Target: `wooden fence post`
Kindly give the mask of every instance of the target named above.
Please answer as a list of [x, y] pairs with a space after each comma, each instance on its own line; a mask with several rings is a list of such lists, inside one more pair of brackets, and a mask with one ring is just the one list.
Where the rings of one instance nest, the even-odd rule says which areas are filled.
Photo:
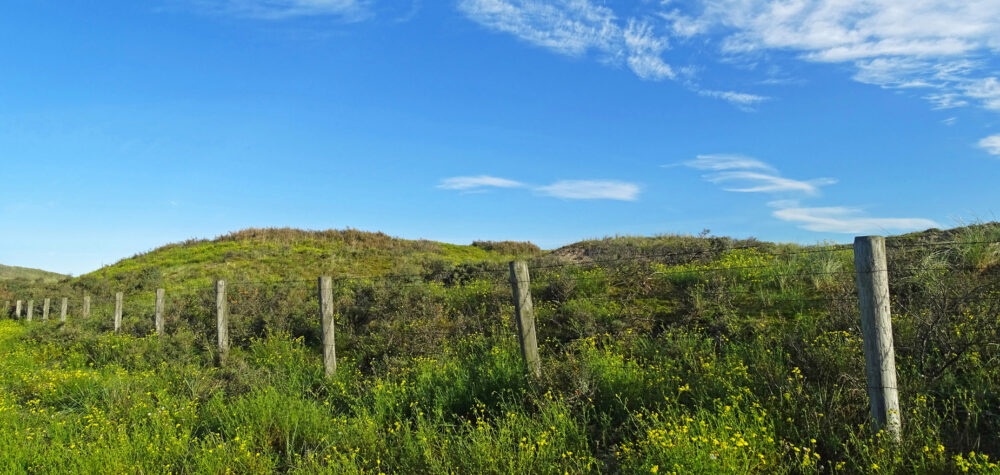
[[15, 314], [17, 319], [20, 320], [22, 312], [22, 300], [17, 300], [16, 303], [16, 310]]
[[332, 280], [329, 276], [324, 276], [319, 278], [318, 286], [319, 290], [319, 299], [321, 322], [323, 345], [323, 359], [326, 377], [333, 376], [336, 372], [335, 327], [333, 301]]
[[43, 301], [43, 314], [42, 318], [43, 322], [48, 320], [50, 305], [50, 298], [45, 298]]
[[217, 296], [216, 300], [217, 312], [217, 343], [220, 362], [224, 362], [229, 350], [228, 325], [228, 311], [226, 289], [226, 280], [218, 280], [216, 284], [216, 290]]
[[60, 317], [60, 321], [64, 324], [67, 320], [68, 298], [63, 297], [61, 301]]
[[115, 295], [114, 327], [115, 333], [119, 333], [122, 321], [123, 303], [123, 293], [118, 291]]
[[159, 336], [163, 336], [165, 331], [164, 311], [165, 299], [165, 289], [161, 288], [156, 289], [155, 304], [155, 308], [154, 317], [156, 333]]
[[539, 377], [541, 373], [541, 367], [537, 344], [534, 312], [530, 289], [530, 280], [527, 263], [523, 261], [510, 262], [510, 278], [513, 294], [515, 310], [515, 318], [522, 355], [527, 371], [535, 377]]
[[84, 295], [83, 300], [82, 318], [87, 319], [90, 315], [90, 306], [91, 300], [89, 295]]
[[27, 313], [27, 317], [26, 320], [28, 321], [32, 321], [33, 319], [33, 299], [32, 299], [28, 301]]
[[876, 430], [885, 430], [895, 440], [900, 441], [901, 417], [898, 396], [891, 318], [889, 287], [884, 238], [880, 236], [864, 236], [854, 238], [854, 252], [864, 351], [866, 363], [867, 385], [870, 402], [871, 412]]

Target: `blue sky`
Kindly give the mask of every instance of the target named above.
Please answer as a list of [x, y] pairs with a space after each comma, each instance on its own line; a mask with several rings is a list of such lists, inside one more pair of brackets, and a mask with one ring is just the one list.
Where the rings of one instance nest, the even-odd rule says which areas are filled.
[[254, 226], [380, 230], [396, 236], [468, 243], [475, 239], [527, 239], [549, 248], [578, 240], [617, 234], [699, 233], [810, 243], [995, 219], [1000, 191], [1000, 1], [736, 0], [602, 2], [595, 0], [450, 0], [442, 2], [362, 0], [170, 0], [85, 2], [10, 0], [0, 16], [0, 263], [80, 274], [166, 243]]

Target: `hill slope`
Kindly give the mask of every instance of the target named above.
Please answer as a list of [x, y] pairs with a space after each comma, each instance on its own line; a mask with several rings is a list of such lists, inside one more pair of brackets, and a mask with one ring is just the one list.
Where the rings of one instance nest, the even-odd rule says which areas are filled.
[[32, 281], [39, 281], [50, 283], [57, 282], [68, 277], [62, 274], [36, 269], [13, 266], [8, 266], [0, 264], [0, 280], [26, 279]]
[[78, 278], [81, 285], [105, 280], [115, 287], [147, 289], [160, 285], [169, 288], [210, 285], [214, 279], [225, 278], [239, 281], [268, 282], [315, 279], [318, 275], [343, 276], [376, 276], [390, 274], [413, 274], [422, 275], [470, 262], [499, 264], [518, 257], [530, 257], [541, 253], [539, 248], [529, 243], [507, 242], [478, 242], [471, 245], [457, 245], [424, 240], [410, 240], [394, 238], [384, 234], [351, 230], [310, 231], [273, 229], [247, 229], [210, 240], [194, 240], [164, 246], [155, 250], [126, 259]]

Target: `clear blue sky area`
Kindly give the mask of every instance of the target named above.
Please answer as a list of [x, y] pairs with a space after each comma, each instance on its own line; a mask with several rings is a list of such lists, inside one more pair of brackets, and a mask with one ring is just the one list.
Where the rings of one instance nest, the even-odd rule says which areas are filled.
[[586, 238], [620, 234], [697, 233], [707, 227], [713, 234], [807, 243], [850, 240], [855, 234], [885, 234], [995, 219], [1000, 191], [1000, 1], [930, 1], [907, 7], [907, 2], [725, 0], [652, 2], [465, 0], [439, 2], [362, 0], [171, 0], [87, 2], [8, 0], [0, 15], [0, 263], [79, 274], [179, 239], [211, 237], [247, 227], [352, 228], [459, 243], [480, 239], [530, 240], [548, 249]]

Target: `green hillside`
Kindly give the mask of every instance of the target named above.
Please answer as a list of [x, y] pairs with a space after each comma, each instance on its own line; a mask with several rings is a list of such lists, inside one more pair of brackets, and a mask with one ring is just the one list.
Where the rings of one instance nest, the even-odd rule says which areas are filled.
[[[887, 243], [893, 331], [902, 421], [901, 443], [872, 430], [851, 245], [804, 246], [705, 236], [617, 237], [585, 241], [547, 252], [525, 243], [478, 243], [468, 246], [398, 239], [356, 231], [246, 230], [216, 239], [165, 246], [70, 281], [53, 284], [0, 283], [0, 300], [35, 300], [69, 297], [69, 322], [0, 321], [0, 472], [62, 473], [568, 473], [997, 473], [1000, 450], [1000, 225], [991, 223], [891, 237]], [[528, 260], [542, 369], [540, 378], [526, 377], [513, 320], [512, 296], [506, 261], [515, 258]], [[316, 284], [316, 275], [333, 275], [338, 373], [324, 377]], [[222, 364], [216, 349], [214, 278], [228, 278], [230, 352]], [[153, 334], [153, 291], [167, 288], [166, 336]], [[125, 292], [124, 321], [119, 335], [112, 332], [113, 293]], [[93, 297], [91, 318], [79, 319], [81, 295]]]
[[13, 266], [8, 266], [0, 264], [0, 281], [18, 279], [22, 279], [34, 282], [40, 281], [48, 283], [57, 282], [68, 277], [68, 276], [52, 272], [36, 269]]
[[531, 243], [499, 242], [478, 242], [473, 245], [458, 245], [422, 240], [407, 240], [390, 237], [384, 234], [351, 230], [306, 231], [291, 229], [248, 229], [210, 240], [195, 240], [164, 246], [150, 252], [134, 256], [80, 277], [77, 282], [84, 285], [105, 281], [130, 288], [149, 288], [153, 286], [184, 287], [211, 285], [213, 280], [223, 278], [239, 281], [267, 282], [312, 279], [320, 275], [369, 277], [390, 274], [419, 274], [450, 269], [471, 262], [500, 264], [515, 258], [537, 256], [541, 251]]

